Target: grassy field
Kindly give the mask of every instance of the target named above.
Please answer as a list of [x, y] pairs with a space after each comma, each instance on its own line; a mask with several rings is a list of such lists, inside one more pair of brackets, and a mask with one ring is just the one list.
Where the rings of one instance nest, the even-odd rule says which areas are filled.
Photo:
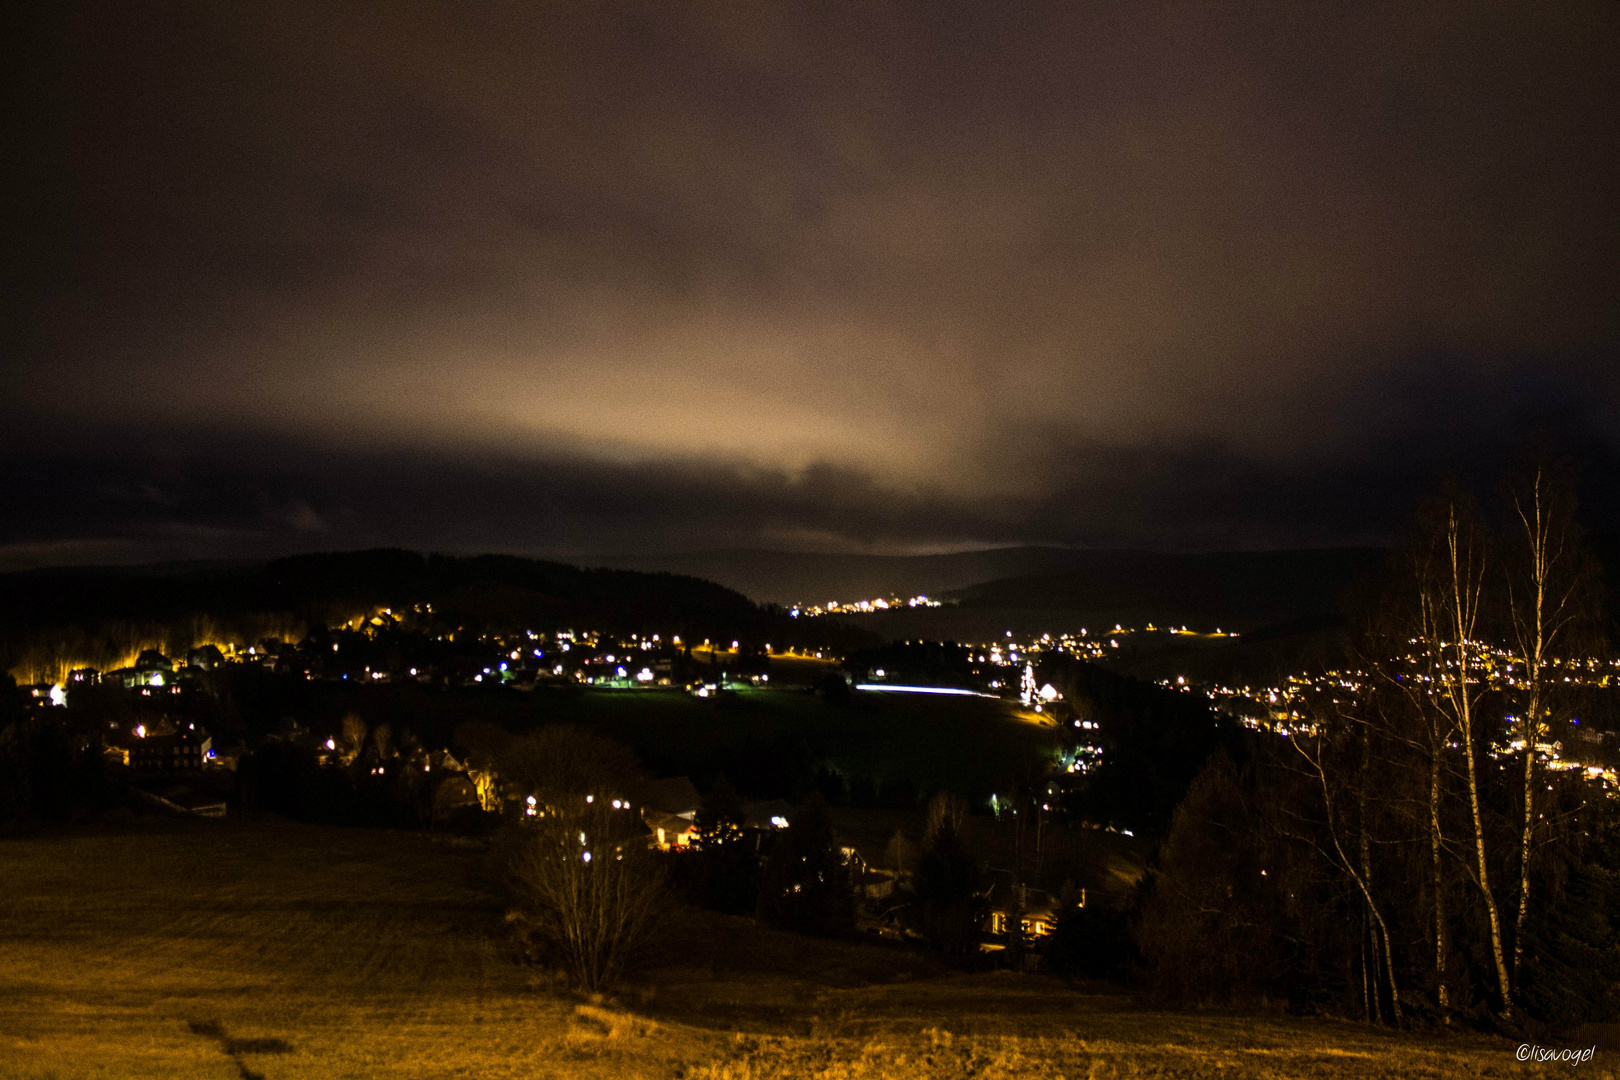
[[572, 723], [626, 742], [659, 773], [704, 774], [716, 764], [745, 785], [750, 778], [778, 777], [774, 786], [785, 786], [805, 765], [826, 762], [847, 774], [910, 780], [926, 792], [940, 786], [971, 796], [1009, 790], [1045, 749], [1062, 745], [1066, 734], [1046, 725], [1043, 718], [1010, 702], [980, 698], [893, 694], [860, 694], [853, 708], [837, 708], [801, 691], [747, 690], [720, 704], [678, 691], [592, 692], [533, 696], [533, 717], [546, 721]]
[[1073, 736], [1035, 721], [1045, 720], [1009, 701], [894, 694], [859, 694], [852, 706], [838, 707], [802, 690], [750, 689], [721, 700], [701, 699], [677, 689], [541, 689], [529, 694], [507, 689], [445, 691], [408, 684], [366, 686], [273, 677], [238, 688], [234, 698], [253, 710], [249, 735], [257, 739], [290, 715], [323, 737], [337, 732], [343, 716], [352, 711], [372, 726], [387, 722], [395, 732], [412, 731], [428, 746], [449, 746], [462, 722], [480, 719], [519, 733], [541, 724], [573, 724], [627, 743], [654, 775], [690, 775], [706, 779], [723, 770], [749, 795], [767, 798], [797, 796], [821, 765], [836, 769], [846, 776], [911, 782], [925, 795], [938, 786], [985, 798], [1027, 775], [1034, 759]]
[[[220, 822], [134, 825], [124, 831], [0, 840], [0, 1078], [671, 1077], [736, 1080], [770, 1077], [1449, 1077], [1551, 1075], [1555, 1069], [1515, 1064], [1512, 1045], [1478, 1036], [1399, 1036], [1340, 1022], [1146, 1011], [1125, 996], [1029, 976], [956, 974], [909, 954], [766, 932], [743, 920], [683, 912], [668, 925], [649, 964], [611, 1001], [592, 1004], [568, 996], [541, 972], [517, 963], [503, 944], [501, 906], [482, 881], [479, 853], [427, 835]], [[1580, 1074], [1610, 1077], [1614, 1066], [1601, 1055]]]

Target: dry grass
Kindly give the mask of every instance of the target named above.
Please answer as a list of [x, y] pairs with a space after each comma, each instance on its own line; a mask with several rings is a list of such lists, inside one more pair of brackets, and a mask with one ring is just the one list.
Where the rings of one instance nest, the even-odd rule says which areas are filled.
[[[670, 928], [658, 964], [630, 983], [617, 1003], [581, 1004], [511, 958], [501, 943], [499, 905], [477, 882], [477, 854], [419, 835], [212, 823], [141, 831], [0, 841], [0, 1078], [617, 1077], [755, 1078], [1252, 1076], [1257, 1077], [1505, 1076], [1539, 1072], [1512, 1061], [1512, 1046], [1478, 1037], [1427, 1039], [1332, 1022], [1142, 1011], [1118, 994], [1082, 992], [1042, 978], [952, 975], [923, 960], [873, 947], [831, 944], [760, 931], [744, 921], [701, 915]], [[1601, 1054], [1582, 1074], [1612, 1075]]]

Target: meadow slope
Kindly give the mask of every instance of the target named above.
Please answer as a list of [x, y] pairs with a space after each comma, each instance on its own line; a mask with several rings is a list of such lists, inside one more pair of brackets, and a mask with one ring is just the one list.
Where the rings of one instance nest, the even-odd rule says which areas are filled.
[[[421, 834], [208, 822], [131, 825], [126, 829], [0, 840], [0, 1078], [582, 1077], [745, 1078], [782, 1077], [1461, 1077], [1553, 1074], [1514, 1062], [1511, 1044], [1479, 1036], [1418, 1037], [1337, 1022], [1215, 1013], [1171, 1014], [1141, 1009], [1124, 995], [1035, 977], [956, 974], [918, 957], [873, 946], [820, 942], [762, 930], [743, 920], [683, 912], [671, 920], [651, 961], [612, 1001], [588, 1003], [565, 994], [541, 972], [518, 963], [504, 944], [502, 907], [483, 874], [482, 855], [462, 844]], [[1582, 1075], [1613, 1075], [1601, 1054]]]

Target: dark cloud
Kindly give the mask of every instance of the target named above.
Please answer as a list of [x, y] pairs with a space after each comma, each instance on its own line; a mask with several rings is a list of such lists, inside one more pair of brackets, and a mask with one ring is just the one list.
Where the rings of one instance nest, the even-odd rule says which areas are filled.
[[[918, 553], [1031, 542], [1084, 546], [1208, 550], [1391, 542], [1442, 478], [1455, 478], [1490, 500], [1501, 477], [1532, 452], [1551, 448], [1574, 460], [1584, 472], [1586, 517], [1597, 530], [1620, 528], [1620, 455], [1579, 405], [1547, 392], [1503, 413], [1483, 394], [1465, 395], [1448, 423], [1419, 408], [1414, 422], [1391, 422], [1352, 453], [1281, 458], [1242, 456], [1214, 444], [1148, 446], [1104, 443], [1058, 428], [1027, 433], [1040, 453], [1021, 460], [1022, 480], [1000, 491], [963, 493], [948, 482], [898, 486], [870, 473], [823, 462], [790, 472], [742, 461], [695, 457], [613, 462], [590, 456], [339, 450], [226, 430], [77, 429], [36, 438], [26, 420], [8, 425], [0, 482], [11, 495], [0, 511], [0, 568], [76, 562], [112, 563], [271, 556], [306, 550], [394, 545], [461, 552], [502, 551], [595, 563], [668, 551], [746, 545], [778, 549]], [[1442, 380], [1455, 369], [1438, 363], [1432, 369]]]
[[27, 35], [14, 143], [23, 154], [0, 387], [21, 423], [7, 467], [38, 509], [7, 520], [13, 562], [98, 551], [227, 553], [376, 542], [562, 552], [715, 544], [921, 547], [1031, 540], [1211, 547], [1379, 538], [1443, 470], [1480, 474], [1547, 429], [1597, 463], [1611, 460], [1620, 405], [1620, 119], [1620, 10], [1609, 4], [1269, 6], [1012, 4], [680, 5], [597, 2], [538, 6], [278, 3], [57, 6]]

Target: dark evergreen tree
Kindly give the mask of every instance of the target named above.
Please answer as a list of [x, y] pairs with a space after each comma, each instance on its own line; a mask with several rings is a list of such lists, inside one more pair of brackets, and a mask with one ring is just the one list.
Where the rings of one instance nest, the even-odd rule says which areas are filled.
[[745, 831], [746, 814], [741, 798], [722, 774], [702, 801], [696, 817], [699, 837], [698, 851], [684, 856], [695, 872], [688, 876], [692, 886], [688, 891], [702, 904], [730, 914], [744, 914], [754, 911], [758, 904], [759, 862], [752, 839]]
[[1520, 1005], [1543, 1022], [1572, 1027], [1584, 1023], [1613, 1022], [1620, 1014], [1620, 824], [1611, 810], [1593, 830], [1593, 841], [1574, 857], [1563, 886], [1531, 908], [1534, 916], [1528, 921], [1518, 997]]
[[960, 799], [942, 792], [930, 803], [927, 829], [922, 850], [914, 876], [916, 925], [928, 942], [949, 955], [963, 956], [975, 951], [988, 904], [984, 892], [984, 875], [962, 838], [962, 823], [966, 808]]
[[790, 826], [776, 834], [763, 869], [759, 893], [759, 914], [764, 920], [777, 927], [820, 936], [837, 936], [853, 932], [855, 905], [852, 872], [838, 842], [827, 806], [819, 792], [814, 790], [790, 820]]
[[1281, 910], [1268, 873], [1252, 799], [1233, 763], [1219, 752], [1193, 784], [1176, 815], [1161, 852], [1151, 892], [1145, 903], [1138, 939], [1155, 989], [1164, 997], [1177, 1003], [1251, 1002], [1281, 995], [1288, 967]]

